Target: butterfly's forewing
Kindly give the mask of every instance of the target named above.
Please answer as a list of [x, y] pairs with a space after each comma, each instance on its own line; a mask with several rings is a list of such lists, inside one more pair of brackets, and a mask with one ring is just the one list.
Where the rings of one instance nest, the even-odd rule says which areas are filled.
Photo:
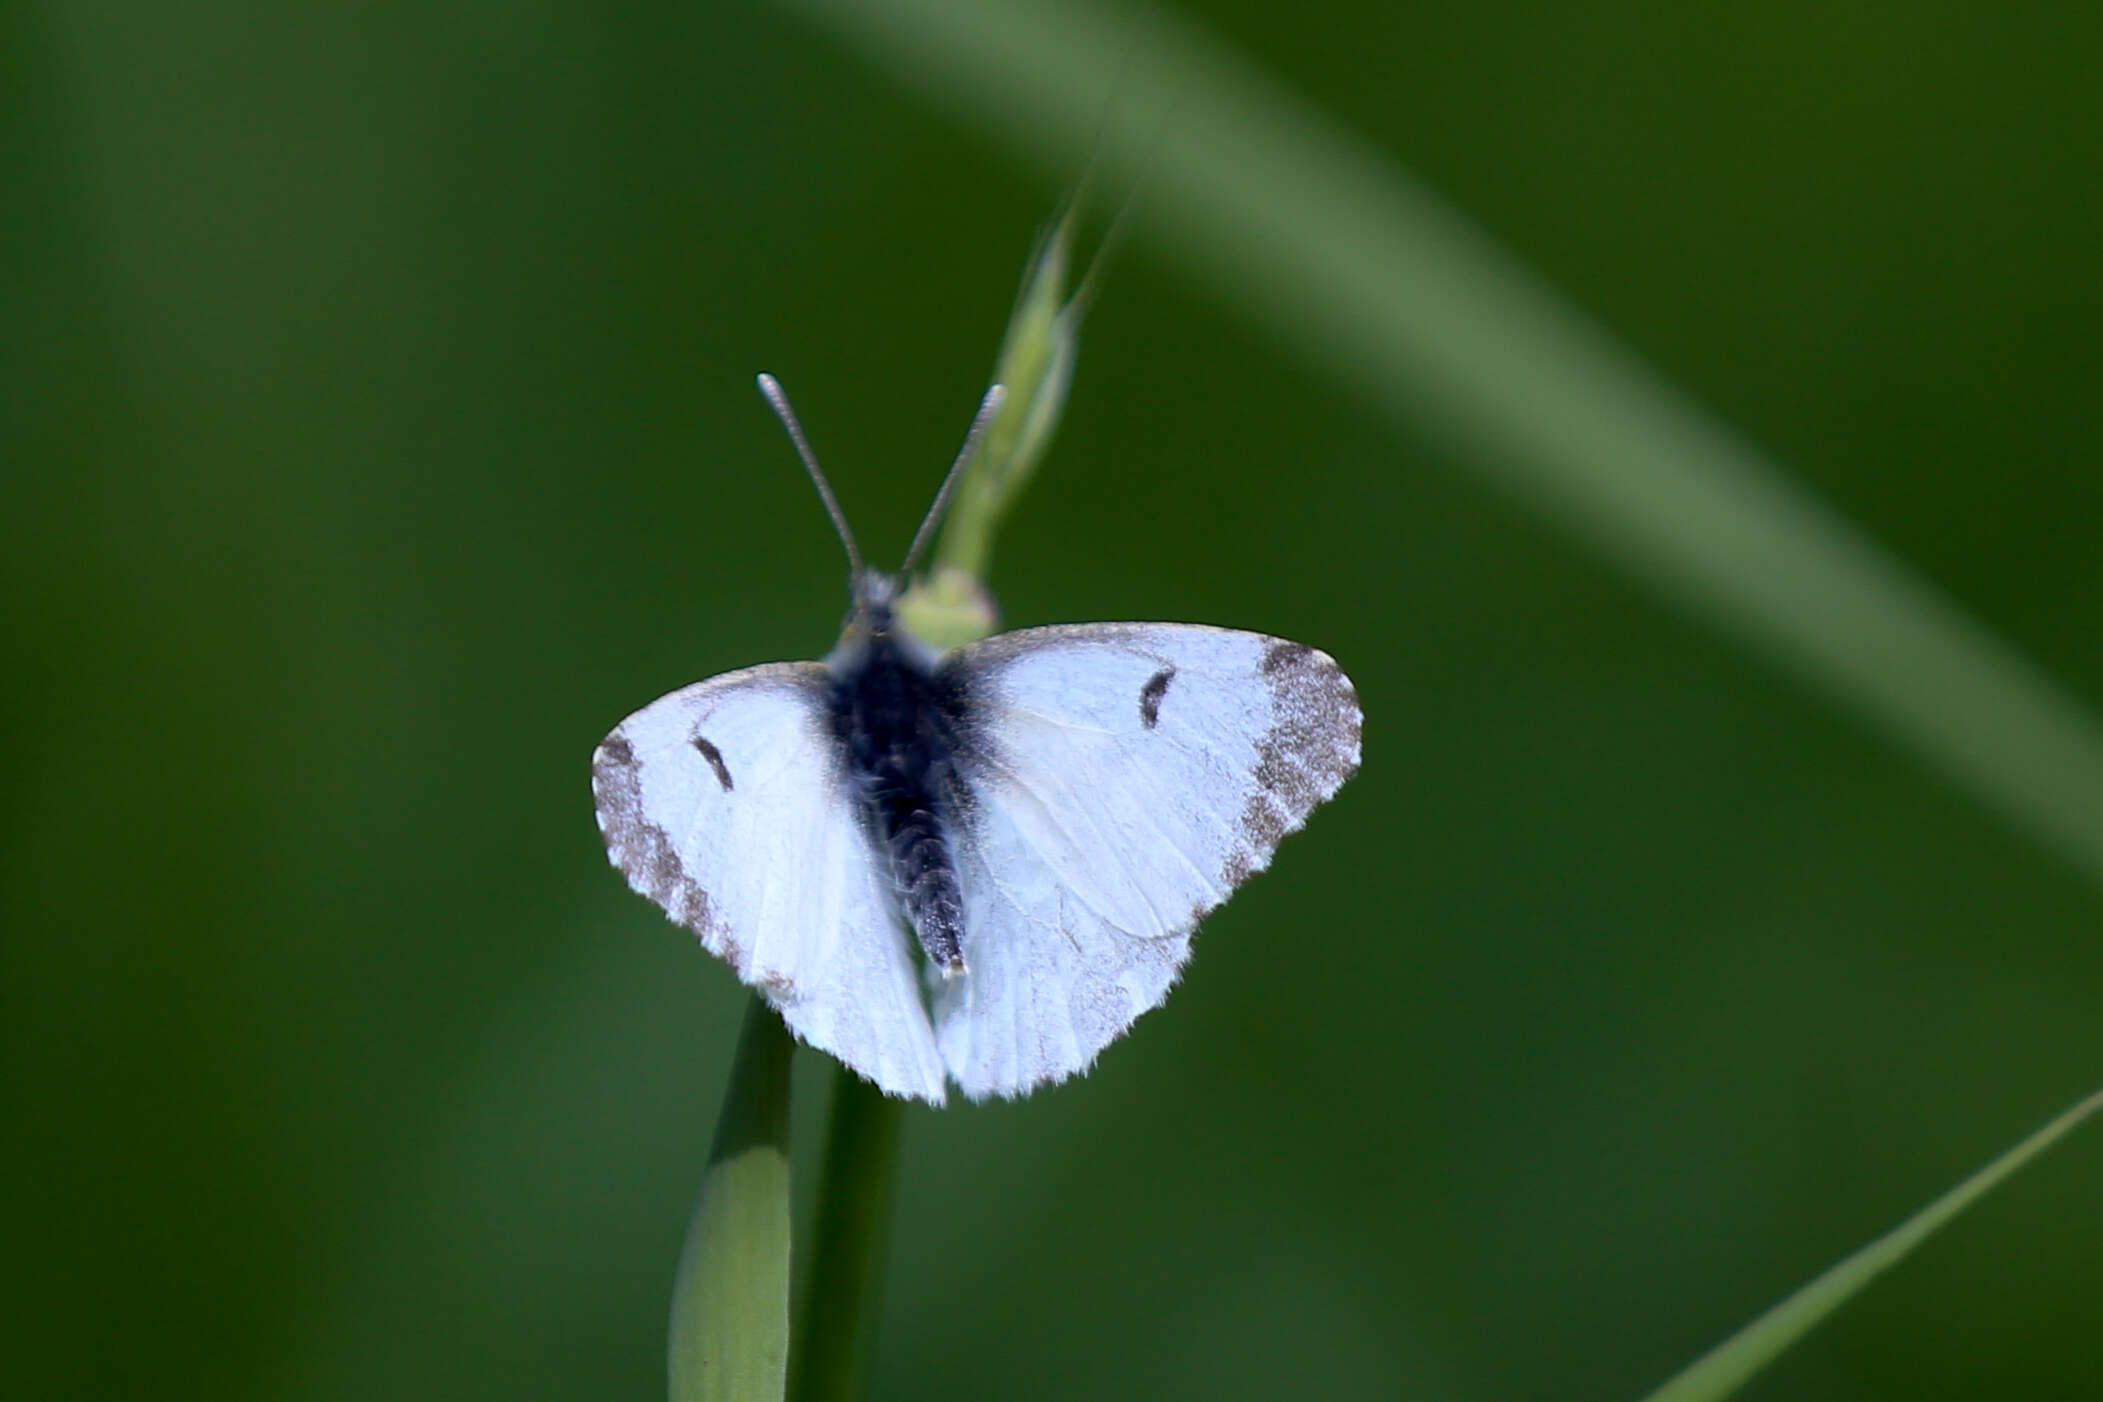
[[630, 716], [605, 739], [594, 756], [594, 801], [610, 858], [630, 882], [769, 998], [798, 1037], [832, 1054], [888, 1092], [940, 1103], [944, 1097], [943, 1069], [920, 994], [917, 970], [875, 849], [861, 824], [857, 796], [826, 718], [827, 672], [817, 663], [767, 665], [731, 673], [671, 693]]
[[942, 661], [967, 698], [957, 745], [956, 848], [965, 906], [964, 973], [936, 990], [935, 1033], [949, 1072], [969, 1096], [1015, 1095], [1082, 1070], [1139, 1015], [1162, 1002], [1183, 963], [1197, 922], [1268, 861], [1278, 842], [1357, 770], [1362, 716], [1351, 683], [1327, 656], [1308, 647], [1256, 634], [1192, 625], [1104, 624], [1022, 630], [961, 648]]

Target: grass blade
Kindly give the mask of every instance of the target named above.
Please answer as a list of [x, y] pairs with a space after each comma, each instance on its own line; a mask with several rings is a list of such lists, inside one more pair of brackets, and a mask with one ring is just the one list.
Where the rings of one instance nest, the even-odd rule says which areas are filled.
[[2098, 1091], [2065, 1111], [1894, 1229], [1826, 1270], [1649, 1395], [1645, 1402], [1708, 1402], [1728, 1396], [1847, 1301], [1957, 1215], [2103, 1106], [2103, 1091]]
[[811, 1238], [811, 1272], [798, 1319], [787, 1394], [794, 1402], [849, 1402], [860, 1396], [878, 1310], [905, 1107], [842, 1067], [836, 1071], [821, 1190]]
[[679, 1267], [669, 1329], [669, 1395], [673, 1402], [778, 1402], [783, 1395], [788, 1343], [790, 1274], [789, 1129], [789, 1071], [794, 1044], [777, 1014], [754, 992], [748, 1006], [721, 1115]]

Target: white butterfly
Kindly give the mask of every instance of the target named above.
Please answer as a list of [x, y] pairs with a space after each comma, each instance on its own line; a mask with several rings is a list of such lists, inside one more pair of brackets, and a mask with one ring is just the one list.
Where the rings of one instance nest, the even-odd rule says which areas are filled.
[[[1325, 653], [1248, 631], [1168, 623], [1088, 624], [1015, 630], [939, 654], [907, 633], [893, 612], [894, 582], [862, 568], [850, 534], [776, 383], [759, 377], [839, 525], [855, 574], [855, 603], [840, 645], [822, 662], [778, 663], [727, 673], [666, 695], [624, 720], [594, 753], [596, 815], [614, 866], [770, 1001], [795, 1033], [891, 1094], [941, 1104], [948, 1077], [969, 1097], [1016, 1096], [1082, 1071], [1141, 1014], [1163, 1002], [1188, 955], [1193, 930], [1358, 768], [1362, 717], [1351, 682]], [[946, 501], [955, 468], [906, 559], [909, 568]], [[997, 387], [980, 411], [958, 467], [1000, 398]]]

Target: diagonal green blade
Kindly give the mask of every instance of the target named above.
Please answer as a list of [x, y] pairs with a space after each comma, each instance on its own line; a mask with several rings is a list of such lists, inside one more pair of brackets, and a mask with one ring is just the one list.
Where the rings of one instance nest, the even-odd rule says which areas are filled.
[[1886, 1234], [1834, 1265], [1650, 1394], [1645, 1402], [1703, 1402], [1726, 1397], [1950, 1220], [2103, 1106], [2103, 1090], [2074, 1105]]
[[1103, 157], [1143, 169], [1149, 225], [1185, 267], [1306, 363], [1397, 422], [1438, 429], [1467, 448], [1476, 467], [1679, 608], [1746, 639], [1799, 678], [1847, 705], [2103, 883], [2103, 729], [2077, 698], [1644, 364], [1378, 149], [1235, 55], [1157, 9], [1135, 24], [1131, 7], [1037, 0], [791, 0], [794, 7], [964, 121], [1070, 175], [1111, 103], [1136, 115], [1101, 132]]

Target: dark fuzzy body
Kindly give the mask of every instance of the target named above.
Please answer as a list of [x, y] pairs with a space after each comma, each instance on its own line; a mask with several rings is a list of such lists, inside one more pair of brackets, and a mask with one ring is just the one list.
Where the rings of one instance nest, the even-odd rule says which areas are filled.
[[849, 756], [852, 774], [861, 792], [865, 819], [889, 858], [906, 917], [929, 960], [948, 974], [962, 971], [963, 903], [948, 829], [959, 792], [953, 757], [965, 715], [961, 685], [938, 668], [930, 668], [896, 638], [888, 609], [871, 609], [871, 634], [861, 655], [835, 669], [830, 709], [832, 723]]

